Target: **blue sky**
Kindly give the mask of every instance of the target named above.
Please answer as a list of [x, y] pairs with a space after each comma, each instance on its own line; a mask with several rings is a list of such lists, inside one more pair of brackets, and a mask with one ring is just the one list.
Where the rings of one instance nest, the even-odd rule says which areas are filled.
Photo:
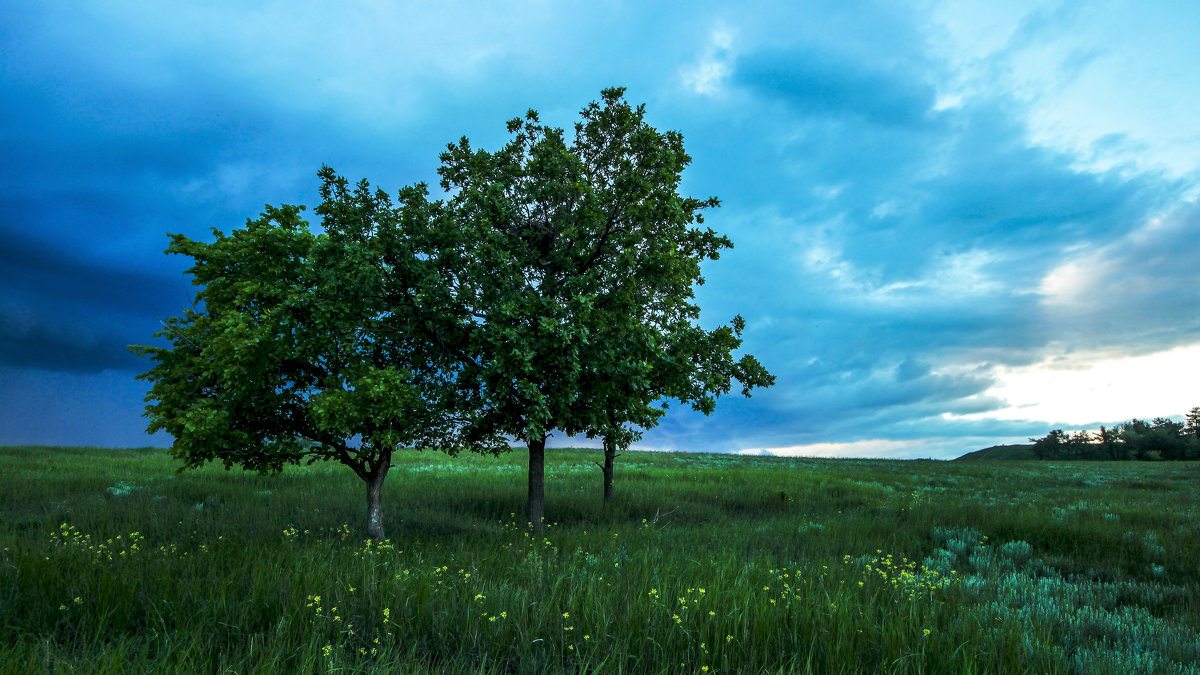
[[211, 227], [232, 230], [269, 203], [316, 204], [316, 172], [323, 163], [388, 190], [435, 178], [438, 151], [461, 136], [493, 149], [507, 138], [503, 122], [533, 107], [549, 122], [566, 128], [603, 87], [622, 85], [658, 128], [681, 131], [693, 160], [682, 191], [724, 202], [705, 222], [733, 239], [736, 248], [707, 266], [698, 298], [711, 325], [743, 313], [748, 323], [745, 346], [778, 376], [777, 386], [748, 399], [725, 398], [709, 418], [676, 409], [640, 443], [643, 448], [786, 454], [952, 457], [988, 445], [1143, 416], [1180, 416], [1200, 401], [1200, 116], [1200, 9], [1190, 3], [1054, 2], [548, 3], [59, 2], [7, 0], [0, 42], [0, 444], [167, 445], [170, 438], [144, 434], [142, 364], [125, 351], [191, 302], [185, 260], [163, 256], [168, 231], [203, 239]]

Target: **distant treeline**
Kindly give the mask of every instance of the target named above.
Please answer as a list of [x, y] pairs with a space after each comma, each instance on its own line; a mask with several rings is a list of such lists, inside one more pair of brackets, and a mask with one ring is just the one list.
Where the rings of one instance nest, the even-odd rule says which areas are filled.
[[1129, 460], [1189, 460], [1200, 459], [1200, 406], [1187, 413], [1185, 422], [1177, 422], [1167, 418], [1158, 418], [1148, 421], [1133, 419], [1109, 429], [1101, 426], [1099, 432], [1076, 431], [1072, 435], [1058, 428], [1042, 438], [1032, 438], [1034, 455], [1040, 459]]

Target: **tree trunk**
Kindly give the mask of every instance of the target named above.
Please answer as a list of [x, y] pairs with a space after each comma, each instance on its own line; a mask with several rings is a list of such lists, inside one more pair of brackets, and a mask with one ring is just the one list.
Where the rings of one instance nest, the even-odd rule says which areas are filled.
[[602, 467], [603, 475], [603, 500], [605, 504], [610, 503], [614, 495], [614, 480], [616, 449], [616, 444], [615, 440], [609, 437], [605, 437], [604, 442], [604, 466]]
[[380, 460], [371, 468], [367, 478], [367, 505], [368, 509], [367, 534], [373, 540], [379, 541], [385, 538], [382, 509], [382, 488], [390, 467], [391, 449], [381, 451]]
[[529, 454], [527, 515], [534, 532], [539, 534], [544, 532], [545, 528], [544, 515], [544, 472], [545, 438], [530, 438], [528, 444]]

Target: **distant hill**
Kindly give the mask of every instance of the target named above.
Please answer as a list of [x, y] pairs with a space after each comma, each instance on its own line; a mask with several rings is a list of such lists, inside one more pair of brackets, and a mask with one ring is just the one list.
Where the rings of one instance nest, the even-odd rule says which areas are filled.
[[990, 460], [1029, 459], [1036, 459], [1033, 453], [1033, 444], [1023, 444], [1021, 445], [998, 445], [968, 453], [959, 457], [954, 461], [963, 460]]

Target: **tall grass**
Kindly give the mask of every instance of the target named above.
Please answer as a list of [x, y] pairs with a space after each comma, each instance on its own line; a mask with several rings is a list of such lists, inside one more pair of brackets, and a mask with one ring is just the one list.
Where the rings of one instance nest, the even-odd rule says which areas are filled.
[[362, 672], [1057, 673], [1200, 672], [1198, 581], [1200, 574], [1200, 468], [1191, 463], [961, 463], [756, 458], [707, 455], [630, 453], [618, 465], [618, 501], [603, 506], [596, 451], [552, 450], [547, 461], [547, 512], [554, 522], [542, 538], [521, 524], [525, 465], [520, 453], [493, 458], [402, 453], [385, 487], [386, 543], [364, 541], [365, 487], [348, 470], [332, 465], [297, 467], [271, 478], [213, 467], [174, 476], [175, 462], [164, 451], [63, 448], [0, 448], [0, 672]]

